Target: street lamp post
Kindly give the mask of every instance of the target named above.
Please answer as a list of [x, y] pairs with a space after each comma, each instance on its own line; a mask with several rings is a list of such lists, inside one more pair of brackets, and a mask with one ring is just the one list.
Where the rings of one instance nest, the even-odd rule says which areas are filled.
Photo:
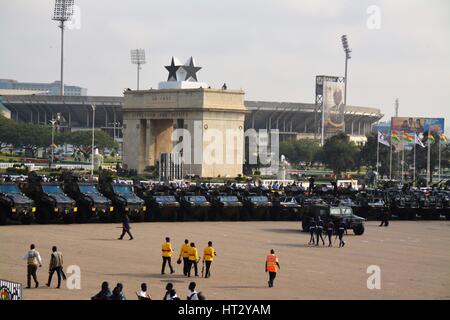
[[51, 161], [50, 168], [54, 167], [53, 166], [54, 160], [54, 133], [55, 125], [57, 121], [58, 120], [53, 119], [49, 121], [52, 125], [51, 145]]
[[91, 169], [91, 176], [93, 179], [94, 165], [94, 153], [95, 135], [95, 104], [92, 104], [93, 115], [92, 124], [92, 138], [91, 155], [91, 160], [92, 164]]
[[347, 74], [348, 60], [351, 59], [351, 55], [350, 55], [352, 51], [349, 47], [347, 37], [347, 35], [343, 35], [342, 34], [341, 39], [345, 54], [345, 77], [344, 81], [345, 85], [344, 92], [344, 104], [346, 107], [347, 95]]
[[139, 72], [142, 66], [142, 65], [146, 63], [145, 56], [145, 50], [143, 49], [133, 49], [135, 50], [131, 50], [131, 60], [132, 64], [136, 64], [137, 66], [137, 90], [139, 90]]

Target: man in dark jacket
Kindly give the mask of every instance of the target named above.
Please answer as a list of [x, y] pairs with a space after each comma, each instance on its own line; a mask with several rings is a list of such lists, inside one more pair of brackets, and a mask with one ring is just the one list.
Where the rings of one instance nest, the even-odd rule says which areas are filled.
[[133, 237], [130, 231], [131, 228], [129, 223], [130, 221], [127, 213], [125, 212], [123, 217], [122, 224], [122, 233], [120, 237], [117, 239], [122, 240], [126, 232], [128, 234], [130, 238], [129, 240], [133, 240]]
[[100, 292], [99, 292], [94, 296], [90, 298], [93, 300], [109, 300], [112, 294], [110, 289], [109, 287], [109, 283], [105, 281], [102, 284]]
[[59, 252], [58, 253], [56, 245], [52, 247], [52, 252], [50, 260], [49, 269], [49, 276], [47, 284], [46, 283], [47, 287], [50, 287], [53, 274], [56, 272], [57, 273], [58, 283], [57, 288], [60, 288], [61, 283], [61, 279], [63, 275], [63, 258], [61, 252]]

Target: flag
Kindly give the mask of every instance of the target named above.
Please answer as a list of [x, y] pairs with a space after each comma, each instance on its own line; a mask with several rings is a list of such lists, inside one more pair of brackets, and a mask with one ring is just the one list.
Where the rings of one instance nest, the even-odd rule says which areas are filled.
[[430, 131], [428, 134], [428, 139], [430, 143], [435, 143], [435, 139], [432, 133]]
[[392, 131], [391, 134], [391, 141], [400, 142], [400, 139], [397, 133], [398, 132]]
[[385, 137], [382, 133], [378, 131], [378, 143], [380, 143], [387, 146], [390, 146], [389, 142], [387, 141]]
[[424, 148], [425, 148], [425, 146], [421, 140], [420, 139], [418, 135], [416, 133], [415, 135], [415, 144], [417, 144]]
[[448, 140], [444, 133], [443, 133], [439, 135], [440, 142], [444, 142], [447, 143], [448, 141]]
[[414, 141], [414, 137], [411, 135], [405, 132], [404, 132], [402, 136], [402, 137], [406, 142], [410, 142], [410, 143]]

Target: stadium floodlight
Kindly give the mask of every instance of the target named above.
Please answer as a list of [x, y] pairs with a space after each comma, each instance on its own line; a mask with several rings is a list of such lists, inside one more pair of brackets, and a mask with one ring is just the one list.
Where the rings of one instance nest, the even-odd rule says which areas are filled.
[[52, 20], [58, 21], [60, 22], [59, 26], [61, 29], [61, 50], [60, 83], [60, 95], [63, 96], [64, 94], [63, 71], [63, 67], [64, 55], [63, 57], [64, 49], [63, 51], [64, 45], [64, 23], [72, 18], [74, 5], [74, 0], [55, 0], [54, 14]]
[[352, 50], [349, 47], [348, 42], [347, 35], [342, 35], [341, 38], [342, 44], [345, 54], [345, 75], [344, 82], [345, 80], [344, 97], [344, 104], [346, 107], [347, 95], [347, 74], [348, 60], [351, 59], [351, 54]]
[[139, 90], [139, 72], [141, 68], [142, 65], [146, 63], [145, 56], [145, 50], [143, 49], [133, 49], [135, 50], [131, 50], [131, 63], [137, 65], [137, 90]]

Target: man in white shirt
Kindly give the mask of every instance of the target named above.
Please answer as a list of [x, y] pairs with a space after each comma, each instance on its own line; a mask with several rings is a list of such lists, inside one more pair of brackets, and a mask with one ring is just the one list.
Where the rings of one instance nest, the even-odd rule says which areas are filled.
[[196, 284], [195, 282], [190, 282], [189, 287], [188, 285], [189, 292], [187, 298], [187, 300], [199, 300], [198, 293], [196, 290], [195, 292]]
[[140, 292], [136, 292], [136, 294], [138, 298], [138, 300], [151, 300], [151, 298], [149, 294], [147, 292], [147, 285], [146, 283], [142, 283], [141, 286], [141, 290]]
[[42, 268], [42, 260], [40, 255], [38, 251], [34, 249], [36, 245], [32, 244], [30, 246], [30, 250], [24, 255], [23, 260], [27, 260], [27, 285], [26, 289], [31, 287], [31, 278], [32, 276], [35, 283], [35, 284], [36, 289], [39, 285], [39, 283], [37, 279], [37, 274], [36, 274], [38, 266]]

